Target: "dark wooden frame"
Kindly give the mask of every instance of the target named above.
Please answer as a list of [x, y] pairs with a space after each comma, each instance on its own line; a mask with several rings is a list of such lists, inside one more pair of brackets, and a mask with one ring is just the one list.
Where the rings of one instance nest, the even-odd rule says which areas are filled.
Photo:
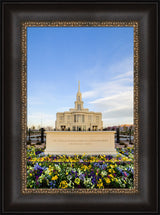
[[[2, 200], [2, 211], [6, 212], [86, 212], [157, 212], [158, 208], [157, 201], [158, 201], [157, 194], [158, 184], [157, 161], [158, 157], [157, 153], [158, 141], [157, 107], [158, 83], [157, 78], [158, 74], [157, 35], [158, 27], [157, 16], [158, 4], [156, 1], [144, 2], [88, 2], [52, 2], [44, 3], [22, 2], [20, 3], [2, 2], [2, 42], [3, 46], [2, 67], [2, 135]], [[79, 194], [73, 193], [67, 194], [21, 194], [21, 187], [21, 114], [21, 54], [20, 33], [22, 21], [48, 21], [51, 19], [58, 21], [87, 21], [100, 21], [104, 20], [119, 21], [128, 21], [135, 20], [139, 22], [140, 28], [139, 37], [140, 43], [139, 52], [140, 50], [139, 69], [139, 126], [139, 173], [140, 185], [138, 193], [132, 194], [115, 193], [97, 194]]]

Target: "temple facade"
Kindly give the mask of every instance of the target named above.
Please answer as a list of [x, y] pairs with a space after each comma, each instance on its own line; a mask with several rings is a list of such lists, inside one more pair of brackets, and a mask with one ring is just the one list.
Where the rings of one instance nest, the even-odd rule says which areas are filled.
[[84, 108], [83, 107], [82, 95], [80, 91], [80, 81], [78, 84], [78, 91], [76, 96], [75, 107], [76, 108], [72, 108], [65, 112], [57, 112], [56, 117], [55, 125], [55, 129], [58, 131], [95, 131], [102, 130], [103, 128], [102, 113], [100, 112], [94, 112]]

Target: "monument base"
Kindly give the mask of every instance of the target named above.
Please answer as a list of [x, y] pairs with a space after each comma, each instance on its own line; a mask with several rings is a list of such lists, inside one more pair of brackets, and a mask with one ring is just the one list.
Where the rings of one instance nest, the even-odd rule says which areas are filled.
[[115, 150], [116, 151], [104, 152], [100, 152], [102, 151], [98, 152], [84, 152], [86, 151], [80, 152], [73, 152], [75, 153], [71, 152], [62, 152], [64, 151], [60, 152], [50, 151], [45, 150], [44, 153], [46, 155], [93, 155], [91, 156], [98, 155], [114, 155], [112, 156], [117, 155], [117, 151]]
[[114, 137], [115, 131], [46, 131], [46, 149], [44, 153], [47, 155], [47, 154], [62, 155], [75, 155], [73, 154], [80, 155], [84, 155], [82, 154], [91, 155], [116, 155], [117, 153], [116, 149], [115, 148], [115, 142]]

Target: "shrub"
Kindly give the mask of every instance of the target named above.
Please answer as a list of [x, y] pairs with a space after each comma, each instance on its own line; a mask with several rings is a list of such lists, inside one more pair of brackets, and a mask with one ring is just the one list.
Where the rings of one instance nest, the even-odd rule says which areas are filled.
[[119, 145], [126, 145], [122, 142], [120, 142]]
[[27, 145], [30, 145], [31, 143], [31, 141], [27, 141]]

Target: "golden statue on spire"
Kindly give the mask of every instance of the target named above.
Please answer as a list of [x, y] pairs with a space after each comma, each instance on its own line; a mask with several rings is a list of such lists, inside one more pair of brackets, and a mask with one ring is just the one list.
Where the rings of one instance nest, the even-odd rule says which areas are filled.
[[78, 92], [80, 92], [80, 81], [78, 81]]

